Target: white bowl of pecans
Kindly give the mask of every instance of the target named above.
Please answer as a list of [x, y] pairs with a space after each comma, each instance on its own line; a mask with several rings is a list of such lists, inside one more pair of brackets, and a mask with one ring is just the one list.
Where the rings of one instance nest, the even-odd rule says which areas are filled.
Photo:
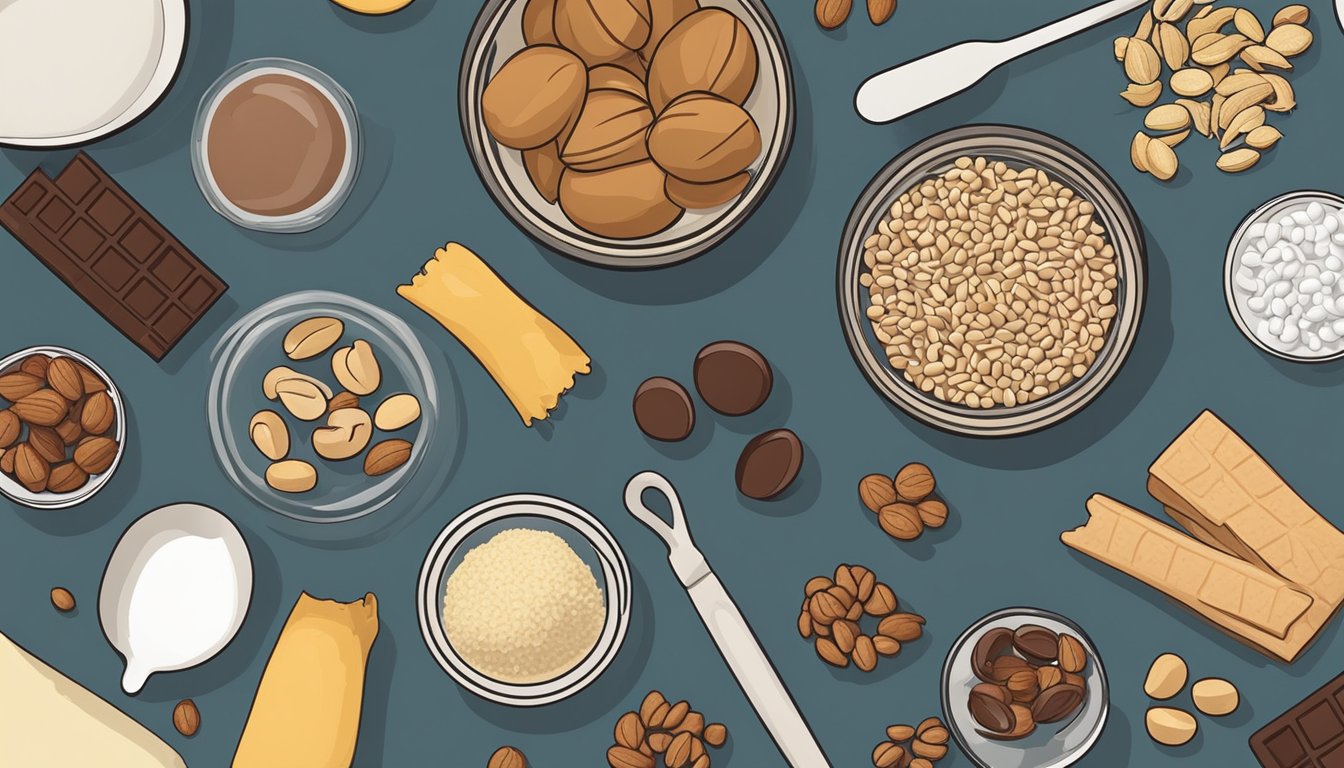
[[74, 351], [51, 345], [22, 350], [0, 360], [0, 444], [0, 493], [19, 503], [39, 510], [68, 508], [88, 500], [104, 486], [120, 464], [126, 441], [126, 422], [123, 399], [109, 376], [90, 359]]
[[918, 420], [945, 431], [974, 436], [1011, 436], [1039, 430], [1069, 418], [1099, 396], [1121, 369], [1137, 336], [1146, 290], [1145, 245], [1134, 211], [1112, 178], [1078, 150], [1054, 137], [1014, 126], [972, 125], [947, 131], [920, 142], [889, 162], [863, 191], [846, 224], [839, 255], [838, 300], [847, 343], [861, 370], [880, 393]]

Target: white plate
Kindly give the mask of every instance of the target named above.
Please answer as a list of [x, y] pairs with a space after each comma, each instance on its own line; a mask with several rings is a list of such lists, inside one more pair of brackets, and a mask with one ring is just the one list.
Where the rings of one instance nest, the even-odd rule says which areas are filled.
[[31, 147], [61, 147], [91, 142], [126, 127], [156, 106], [174, 81], [185, 53], [188, 21], [187, 0], [0, 0], [0, 105], [0, 145]]
[[253, 583], [253, 565], [249, 549], [237, 527], [218, 511], [196, 503], [177, 503], [156, 509], [139, 518], [122, 534], [106, 566], [100, 586], [99, 613], [103, 634], [127, 663], [121, 686], [129, 694], [139, 693], [150, 674], [191, 668], [211, 659], [229, 644], [240, 628], [251, 602]]

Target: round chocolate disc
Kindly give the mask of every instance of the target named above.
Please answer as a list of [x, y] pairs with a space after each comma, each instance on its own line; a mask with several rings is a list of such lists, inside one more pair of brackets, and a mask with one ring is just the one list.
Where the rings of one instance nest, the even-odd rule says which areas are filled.
[[753, 412], [765, 403], [772, 390], [773, 378], [771, 367], [761, 353], [746, 344], [734, 341], [719, 341], [708, 345], [699, 352], [694, 363], [694, 376], [695, 386], [704, 400], [712, 409], [725, 415], [738, 416]]
[[736, 468], [736, 481], [739, 491], [750, 499], [766, 500], [775, 497], [787, 489], [797, 476], [803, 462], [803, 446], [797, 435], [787, 428], [765, 432], [748, 442], [739, 459]]
[[694, 405], [686, 389], [675, 381], [662, 377], [654, 377], [645, 381], [638, 387], [633, 400], [633, 411], [636, 422], [641, 431], [651, 438], [664, 441], [682, 441], [691, 434], [695, 423]]

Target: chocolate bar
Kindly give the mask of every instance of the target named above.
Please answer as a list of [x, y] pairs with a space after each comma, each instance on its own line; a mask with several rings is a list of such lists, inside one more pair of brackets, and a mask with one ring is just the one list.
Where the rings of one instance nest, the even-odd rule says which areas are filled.
[[0, 207], [0, 224], [104, 318], [155, 360], [161, 360], [224, 293], [228, 285], [208, 268], [88, 156], [81, 151], [53, 181], [40, 168], [35, 170]]
[[1341, 674], [1251, 736], [1250, 746], [1256, 758], [1264, 768], [1344, 768], [1344, 674]]

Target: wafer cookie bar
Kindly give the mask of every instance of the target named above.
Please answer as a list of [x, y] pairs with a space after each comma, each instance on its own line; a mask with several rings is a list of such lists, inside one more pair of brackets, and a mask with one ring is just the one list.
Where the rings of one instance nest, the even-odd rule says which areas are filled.
[[1298, 639], [1293, 630], [1314, 602], [1312, 597], [1286, 581], [1198, 541], [1114, 499], [1099, 494], [1092, 496], [1086, 504], [1091, 518], [1085, 526], [1061, 535], [1064, 544], [1126, 573], [1175, 598], [1223, 628], [1276, 653]]

